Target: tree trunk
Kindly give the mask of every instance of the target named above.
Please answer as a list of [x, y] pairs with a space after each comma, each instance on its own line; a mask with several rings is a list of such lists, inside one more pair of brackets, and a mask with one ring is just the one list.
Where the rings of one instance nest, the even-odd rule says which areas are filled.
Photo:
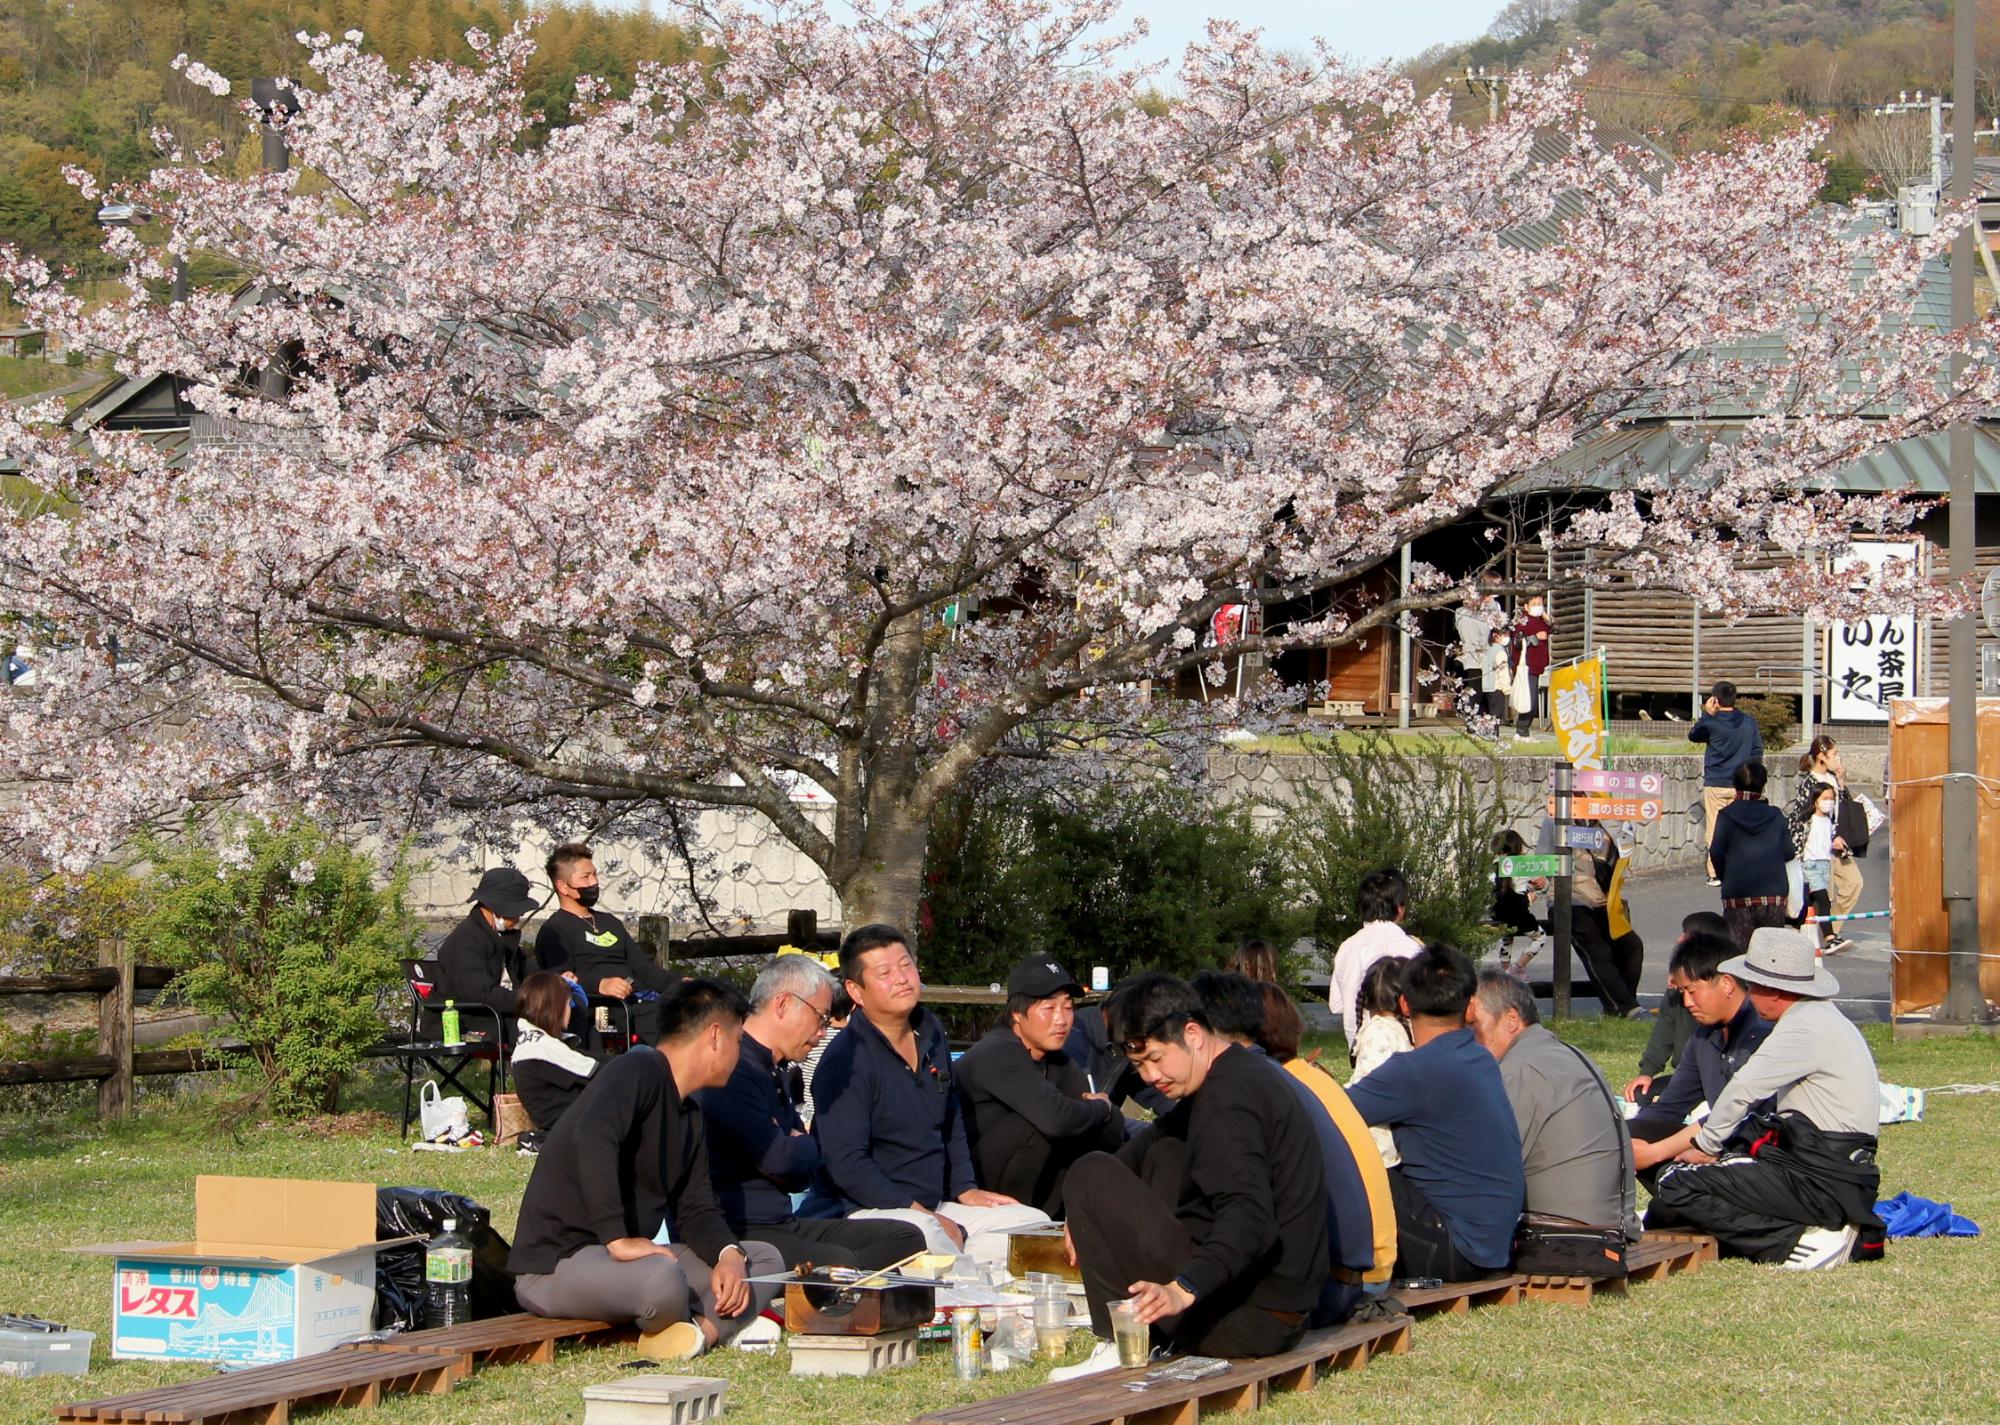
[[844, 924], [850, 929], [866, 924], [887, 923], [903, 929], [915, 950], [923, 928], [918, 924], [927, 841], [927, 827], [904, 814], [894, 812], [871, 818], [859, 867], [853, 874], [834, 887], [841, 901]]

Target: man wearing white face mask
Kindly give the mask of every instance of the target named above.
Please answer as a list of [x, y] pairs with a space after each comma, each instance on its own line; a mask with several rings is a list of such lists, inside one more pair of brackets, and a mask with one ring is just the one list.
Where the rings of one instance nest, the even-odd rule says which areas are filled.
[[1546, 616], [1546, 604], [1540, 595], [1529, 597], [1523, 612], [1513, 626], [1513, 641], [1515, 648], [1515, 677], [1519, 677], [1523, 670], [1528, 674], [1528, 692], [1524, 709], [1517, 698], [1516, 736], [1526, 737], [1531, 733], [1533, 721], [1540, 712], [1545, 701], [1542, 684], [1551, 660], [1552, 625]]
[[446, 937], [437, 950], [437, 986], [426, 1006], [440, 1010], [446, 1002], [483, 1004], [509, 1017], [516, 1013], [516, 989], [523, 977], [520, 943], [520, 924], [537, 906], [525, 874], [508, 866], [484, 871], [472, 897], [473, 909]]

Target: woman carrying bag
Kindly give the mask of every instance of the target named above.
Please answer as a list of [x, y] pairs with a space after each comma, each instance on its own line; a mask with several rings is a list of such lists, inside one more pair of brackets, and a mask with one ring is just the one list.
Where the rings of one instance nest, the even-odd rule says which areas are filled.
[[[1820, 790], [1831, 785], [1837, 794], [1828, 894], [1832, 917], [1837, 922], [1856, 908], [1865, 884], [1855, 858], [1865, 853], [1869, 838], [1869, 820], [1863, 805], [1847, 788], [1844, 763], [1833, 738], [1823, 734], [1815, 738], [1800, 761], [1798, 787], [1786, 813], [1795, 859], [1801, 859]], [[1835, 953], [1853, 948], [1852, 943], [1842, 934], [1826, 949]]]

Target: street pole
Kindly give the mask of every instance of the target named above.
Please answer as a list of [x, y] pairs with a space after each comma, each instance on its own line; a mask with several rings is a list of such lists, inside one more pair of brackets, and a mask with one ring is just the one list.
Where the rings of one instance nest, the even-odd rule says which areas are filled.
[[1804, 745], [1810, 749], [1815, 736], [1815, 699], [1817, 675], [1817, 653], [1815, 633], [1810, 616], [1802, 619], [1801, 696], [1802, 737]]
[[[1566, 866], [1553, 877], [1551, 909], [1551, 932], [1553, 948], [1552, 1003], [1554, 1018], [1567, 1019], [1571, 1013], [1572, 949], [1571, 933], [1572, 911], [1572, 882]], [[1558, 756], [1554, 765], [1555, 827], [1555, 851], [1563, 853], [1563, 828], [1569, 825], [1574, 772], [1567, 760]]]
[[[1989, 1016], [1979, 981], [1980, 964], [1977, 745], [1977, 671], [1973, 614], [1967, 610], [1950, 622], [1948, 775], [1943, 788], [1943, 891], [1949, 922], [1949, 988], [1935, 1018], [1939, 1023], [1983, 1024]], [[1975, 197], [1975, 4], [1958, 0], [1954, 7], [1953, 199], [1969, 209]], [[1969, 586], [1976, 562], [1973, 432], [1963, 417], [1950, 428], [1949, 576], [1962, 591]], [[1975, 322], [1973, 275], [1977, 227], [1969, 220], [1955, 235], [1951, 258], [1952, 326], [1962, 336]], [[1964, 355], [1953, 355], [1951, 373], [1955, 390], [1969, 363]]]
[[[1410, 613], [1406, 610], [1399, 620], [1400, 682], [1400, 700], [1398, 724], [1400, 730], [1408, 731], [1410, 727], [1413, 678], [1411, 663], [1413, 652], [1413, 642], [1409, 626]], [[1412, 576], [1412, 553], [1410, 544], [1406, 543], [1401, 547], [1399, 592], [1407, 598]]]

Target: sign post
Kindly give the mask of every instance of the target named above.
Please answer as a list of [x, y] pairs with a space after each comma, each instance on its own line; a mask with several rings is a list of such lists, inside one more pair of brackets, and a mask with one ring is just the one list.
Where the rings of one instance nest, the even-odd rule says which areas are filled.
[[1567, 858], [1559, 853], [1501, 856], [1495, 862], [1498, 876], [1511, 879], [1528, 879], [1563, 875], [1568, 872]]
[[[1554, 962], [1553, 967], [1552, 1006], [1554, 1017], [1561, 1019], [1569, 1017], [1571, 1009], [1572, 947], [1571, 937], [1572, 885], [1569, 874], [1558, 874], [1552, 882], [1551, 929]], [[1570, 826], [1573, 770], [1567, 761], [1557, 757], [1554, 772], [1554, 824], [1558, 845]]]

